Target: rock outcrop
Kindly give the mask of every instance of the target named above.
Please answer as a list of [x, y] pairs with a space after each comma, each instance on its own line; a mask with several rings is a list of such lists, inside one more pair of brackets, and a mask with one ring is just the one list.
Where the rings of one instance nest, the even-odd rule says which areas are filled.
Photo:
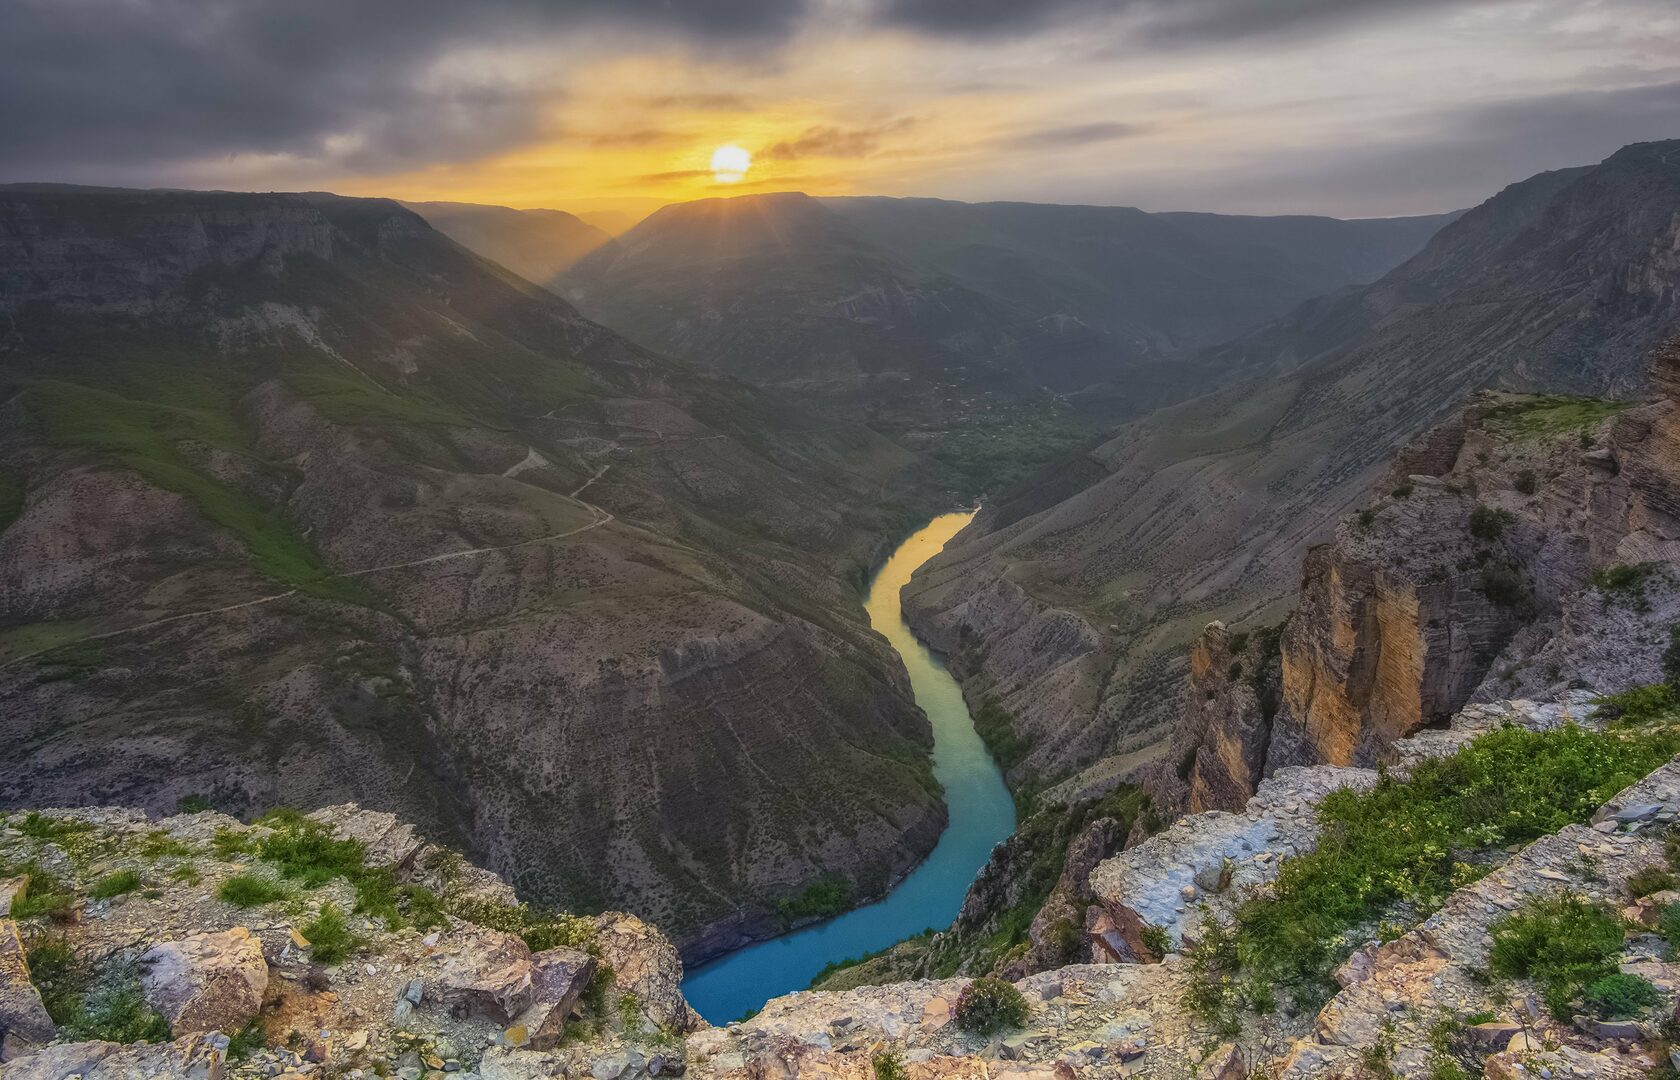
[[144, 974], [141, 983], [147, 1004], [165, 1020], [176, 1035], [215, 1031], [237, 1032], [261, 1010], [268, 982], [268, 966], [259, 940], [244, 926], [217, 933], [200, 933], [154, 945], [139, 957]]

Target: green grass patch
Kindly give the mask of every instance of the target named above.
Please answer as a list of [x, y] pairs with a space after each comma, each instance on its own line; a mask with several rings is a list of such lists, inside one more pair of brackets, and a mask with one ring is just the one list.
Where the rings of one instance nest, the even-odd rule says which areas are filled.
[[302, 935], [310, 942], [310, 959], [323, 964], [336, 964], [345, 959], [357, 947], [358, 941], [345, 922], [343, 914], [336, 905], [329, 903], [323, 906], [317, 916], [301, 928]]
[[358, 840], [337, 840], [324, 825], [304, 818], [282, 826], [258, 842], [257, 855], [277, 867], [283, 877], [301, 882], [311, 889], [338, 877], [352, 878], [364, 868], [365, 848]]
[[92, 632], [89, 623], [79, 620], [40, 622], [17, 627], [0, 633], [0, 653], [13, 656], [27, 655], [51, 651], [77, 641]]
[[1607, 418], [1629, 407], [1634, 403], [1595, 398], [1560, 395], [1537, 395], [1503, 402], [1488, 413], [1484, 422], [1490, 431], [1508, 438], [1527, 440], [1541, 440], [1565, 434], [1577, 433], [1591, 429]]
[[276, 884], [250, 874], [239, 874], [227, 878], [218, 886], [216, 894], [219, 899], [241, 908], [249, 908], [279, 901], [288, 898], [288, 892]]
[[1317, 814], [1323, 830], [1316, 851], [1285, 860], [1273, 889], [1244, 903], [1237, 911], [1226, 958], [1211, 958], [1206, 965], [1216, 986], [1203, 997], [1228, 1003], [1238, 988], [1253, 985], [1286, 992], [1299, 1008], [1314, 1008], [1336, 989], [1329, 972], [1350, 952], [1358, 931], [1374, 926], [1383, 915], [1402, 908], [1418, 918], [1438, 909], [1449, 893], [1483, 875], [1503, 848], [1528, 843], [1574, 822], [1585, 822], [1607, 798], [1666, 762], [1680, 746], [1680, 736], [1668, 731], [1595, 733], [1569, 726], [1540, 733], [1510, 726], [1481, 736], [1450, 756], [1421, 763], [1406, 781], [1385, 776], [1370, 792], [1337, 791], [1325, 799]]
[[63, 922], [68, 921], [74, 912], [76, 901], [72, 888], [31, 861], [21, 869], [27, 877], [26, 885], [13, 897], [9, 914], [15, 919], [45, 918]]
[[132, 870], [122, 870], [103, 876], [89, 888], [89, 894], [93, 899], [107, 900], [136, 891], [141, 883], [138, 873]]
[[283, 381], [293, 393], [316, 408], [331, 421], [346, 426], [366, 425], [472, 427], [474, 423], [457, 409], [407, 388], [397, 391], [389, 391], [346, 367], [330, 365], [326, 362], [302, 362], [288, 365]]
[[239, 855], [252, 854], [256, 851], [256, 841], [247, 832], [231, 827], [221, 827], [212, 837], [212, 851], [219, 858], [225, 861], [230, 861]]

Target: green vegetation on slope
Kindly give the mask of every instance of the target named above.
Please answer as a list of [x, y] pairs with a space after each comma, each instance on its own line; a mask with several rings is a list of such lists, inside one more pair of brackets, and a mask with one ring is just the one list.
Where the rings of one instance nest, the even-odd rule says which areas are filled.
[[4, 532], [22, 513], [26, 491], [25, 483], [22, 477], [10, 470], [0, 466], [0, 533]]
[[1226, 1031], [1244, 1006], [1270, 1011], [1282, 990], [1300, 1008], [1314, 1007], [1336, 988], [1329, 975], [1358, 938], [1372, 934], [1379, 920], [1393, 913], [1419, 919], [1436, 910], [1451, 891], [1491, 871], [1505, 847], [1529, 842], [1586, 819], [1611, 795], [1657, 768], [1680, 748], [1680, 735], [1671, 730], [1591, 732], [1571, 726], [1543, 733], [1508, 727], [1482, 736], [1450, 756], [1421, 763], [1406, 781], [1385, 777], [1369, 792], [1336, 791], [1317, 811], [1323, 830], [1316, 851], [1286, 860], [1273, 889], [1242, 904], [1231, 927], [1214, 927], [1190, 953], [1197, 979], [1187, 1004], [1212, 1026]]
[[236, 535], [256, 567], [269, 577], [308, 594], [355, 603], [365, 602], [365, 592], [354, 582], [333, 577], [333, 571], [279, 513], [252, 496], [192, 465], [180, 450], [184, 442], [239, 453], [245, 450], [245, 438], [225, 401], [218, 402], [208, 387], [198, 383], [190, 393], [180, 381], [175, 387], [190, 404], [159, 404], [56, 379], [26, 379], [29, 405], [46, 438], [54, 444], [95, 451], [136, 472], [156, 486], [186, 497], [205, 518]]
[[1538, 395], [1504, 401], [1488, 413], [1485, 422], [1489, 430], [1504, 437], [1532, 440], [1546, 439], [1561, 434], [1586, 431], [1608, 417], [1629, 407], [1634, 403], [1596, 398], [1562, 395]]

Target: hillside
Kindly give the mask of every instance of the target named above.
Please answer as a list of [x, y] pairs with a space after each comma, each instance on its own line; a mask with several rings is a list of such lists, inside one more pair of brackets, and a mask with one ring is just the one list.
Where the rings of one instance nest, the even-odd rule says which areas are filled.
[[170, 193], [0, 188], [0, 637], [0, 806], [113, 802], [164, 811], [195, 795], [230, 813], [352, 800], [395, 811], [507, 876], [526, 898], [587, 911], [623, 905], [656, 919], [694, 956], [776, 929], [775, 905], [824, 875], [840, 875], [857, 895], [875, 891], [932, 847], [944, 813], [926, 761], [931, 734], [886, 643], [867, 629], [858, 597], [867, 567], [929, 504], [911, 455], [866, 430], [771, 407], [741, 385], [659, 358], [580, 316], [562, 301], [461, 248], [394, 203], [323, 196]]
[[1368, 491], [1394, 450], [1484, 386], [1606, 394], [1638, 393], [1647, 352], [1680, 325], [1680, 142], [1631, 145], [1598, 166], [1543, 175], [1510, 188], [1441, 230], [1424, 250], [1371, 286], [1309, 302], [1266, 330], [1188, 360], [1216, 390], [1123, 427], [1094, 450], [987, 506], [974, 525], [912, 582], [905, 604], [914, 626], [957, 659], [972, 701], [995, 695], [1033, 751], [1012, 777], [1051, 782], [1086, 768], [1099, 789], [1161, 754], [1193, 640], [1210, 618], [1249, 628], [1276, 621], [1287, 607], [1304, 550]]

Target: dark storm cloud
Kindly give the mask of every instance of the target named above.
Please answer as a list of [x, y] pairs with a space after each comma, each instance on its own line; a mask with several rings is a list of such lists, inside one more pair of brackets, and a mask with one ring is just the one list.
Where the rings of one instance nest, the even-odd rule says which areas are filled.
[[75, 176], [94, 169], [102, 179], [186, 161], [245, 153], [298, 155], [367, 170], [470, 157], [512, 144], [536, 129], [539, 104], [534, 94], [491, 71], [469, 75], [434, 72], [435, 61], [460, 48], [557, 38], [614, 23], [717, 42], [787, 33], [803, 10], [803, 0], [342, 0], [6, 0], [0, 3], [0, 178]]
[[1465, 6], [1486, 0], [882, 0], [879, 17], [888, 22], [927, 32], [975, 37], [1000, 36], [1043, 29], [1067, 20], [1119, 15], [1136, 18], [1136, 32], [1144, 39], [1228, 40], [1282, 32], [1295, 32], [1359, 19], [1453, 5]]
[[1148, 127], [1122, 122], [1094, 122], [1026, 132], [1010, 140], [1012, 144], [1021, 147], [1042, 149], [1075, 147], [1132, 137], [1147, 131]]

